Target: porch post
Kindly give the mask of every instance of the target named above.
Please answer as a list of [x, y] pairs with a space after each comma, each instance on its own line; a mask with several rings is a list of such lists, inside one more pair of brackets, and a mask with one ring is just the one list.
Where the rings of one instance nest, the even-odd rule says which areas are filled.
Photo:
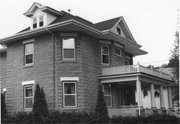
[[164, 90], [163, 92], [163, 86], [160, 86], [160, 105], [163, 110], [165, 108], [164, 99], [164, 92], [163, 94]]
[[154, 84], [152, 83], [151, 82], [150, 86], [151, 100], [151, 108], [156, 108], [155, 99], [155, 95], [154, 92], [155, 94], [154, 88]]
[[136, 87], [137, 93], [137, 97], [139, 110], [139, 114], [140, 116], [141, 112], [140, 110], [143, 105], [142, 98], [142, 96], [141, 91], [142, 93], [141, 88], [141, 82], [139, 78], [139, 76], [137, 76]]
[[172, 92], [170, 87], [168, 87], [168, 99], [169, 109], [172, 109], [173, 108], [172, 99]]

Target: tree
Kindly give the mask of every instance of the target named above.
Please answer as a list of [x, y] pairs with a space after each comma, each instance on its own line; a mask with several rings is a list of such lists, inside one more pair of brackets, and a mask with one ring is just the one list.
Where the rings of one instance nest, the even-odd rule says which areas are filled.
[[[171, 56], [169, 61], [168, 66], [169, 67], [173, 68], [173, 72], [172, 72], [174, 76], [174, 78], [178, 84], [179, 87], [179, 33], [180, 32], [176, 31], [175, 36], [176, 37], [174, 41], [174, 47], [172, 51], [171, 52]], [[177, 86], [173, 88], [173, 90], [174, 100], [178, 100], [179, 98], [179, 89]]]
[[33, 108], [33, 119], [35, 123], [39, 123], [44, 121], [48, 114], [48, 110], [47, 105], [45, 98], [45, 96], [43, 88], [40, 88], [39, 84], [36, 84], [35, 94]]
[[102, 123], [108, 122], [109, 119], [108, 114], [107, 107], [105, 102], [104, 97], [102, 90], [102, 85], [99, 85], [98, 94], [96, 106], [95, 111], [95, 118], [96, 122], [104, 122]]
[[3, 93], [1, 93], [1, 117], [2, 121], [6, 118], [7, 114], [6, 106], [5, 101], [5, 94]]

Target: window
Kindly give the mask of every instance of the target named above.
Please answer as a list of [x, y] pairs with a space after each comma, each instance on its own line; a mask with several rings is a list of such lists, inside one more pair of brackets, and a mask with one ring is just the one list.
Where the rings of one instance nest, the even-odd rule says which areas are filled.
[[121, 34], [121, 29], [117, 27], [117, 32], [120, 36]]
[[124, 56], [123, 51], [123, 49], [118, 47], [115, 47], [115, 54], [118, 56], [123, 57]]
[[33, 106], [33, 85], [24, 85], [24, 109], [26, 110], [30, 109], [31, 110]]
[[74, 60], [75, 58], [75, 38], [73, 38], [63, 37], [62, 40], [62, 44], [63, 48], [62, 46], [63, 53], [62, 51], [63, 55], [63, 59], [66, 60]]
[[109, 46], [107, 45], [102, 45], [101, 48], [101, 54], [102, 64], [110, 64], [109, 59]]
[[25, 56], [24, 60], [25, 62], [24, 61], [25, 65], [28, 65], [33, 64], [34, 52], [34, 45], [31, 41], [31, 43], [28, 43], [24, 44], [24, 50], [25, 48], [24, 53], [25, 53], [24, 58]]
[[43, 20], [43, 16], [39, 16], [39, 27], [43, 26], [44, 24]]
[[37, 18], [35, 18], [37, 17], [33, 18], [33, 28], [37, 28]]
[[111, 85], [109, 84], [104, 84], [103, 87], [104, 85], [103, 89], [104, 93], [104, 98], [107, 106], [111, 107], [112, 105], [111, 92]]
[[72, 82], [68, 81], [70, 82], [63, 82], [63, 92], [64, 90], [63, 97], [63, 107], [77, 107], [77, 102], [76, 87], [76, 82]]

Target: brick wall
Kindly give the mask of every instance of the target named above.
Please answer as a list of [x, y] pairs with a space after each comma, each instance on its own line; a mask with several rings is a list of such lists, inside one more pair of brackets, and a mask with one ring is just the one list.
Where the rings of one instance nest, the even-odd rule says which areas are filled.
[[42, 86], [43, 86], [46, 96], [47, 101], [48, 103], [49, 109], [52, 109], [53, 100], [52, 93], [52, 82], [52, 70], [53, 72], [52, 63], [53, 63], [52, 58], [53, 49], [52, 44], [52, 40], [50, 35], [46, 34], [38, 37], [33, 37], [35, 38], [34, 45], [34, 65], [31, 67], [23, 67], [23, 41], [18, 41], [13, 43], [7, 44], [8, 49], [7, 52], [7, 70], [6, 75], [7, 75], [6, 79], [7, 85], [7, 90], [6, 97], [7, 109], [10, 113], [18, 111], [23, 111], [23, 90], [22, 81], [25, 81], [34, 80]]
[[6, 87], [6, 52], [2, 52], [4, 53], [0, 53], [0, 79], [1, 89], [1, 93], [4, 87], [5, 89]]

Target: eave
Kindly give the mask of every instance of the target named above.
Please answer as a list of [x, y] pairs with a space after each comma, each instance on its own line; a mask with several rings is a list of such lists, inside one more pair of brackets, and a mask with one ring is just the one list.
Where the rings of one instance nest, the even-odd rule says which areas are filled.
[[54, 24], [49, 25], [45, 27], [42, 27], [35, 29], [24, 32], [18, 33], [12, 36], [1, 39], [0, 40], [0, 44], [4, 45], [8, 43], [13, 42], [20, 40], [27, 39], [38, 35], [43, 34], [48, 32], [48, 30], [55, 31], [75, 31], [84, 32], [93, 36], [99, 39], [103, 39], [112, 40], [118, 42], [119, 42], [125, 45], [125, 50], [129, 52], [128, 53], [132, 54], [133, 56], [146, 54], [147, 52], [144, 51], [139, 49], [141, 46], [136, 43], [132, 42], [131, 41], [120, 36], [108, 30], [103, 32], [97, 29], [90, 26], [84, 24], [80, 22], [73, 19], [69, 20], [61, 22]]

